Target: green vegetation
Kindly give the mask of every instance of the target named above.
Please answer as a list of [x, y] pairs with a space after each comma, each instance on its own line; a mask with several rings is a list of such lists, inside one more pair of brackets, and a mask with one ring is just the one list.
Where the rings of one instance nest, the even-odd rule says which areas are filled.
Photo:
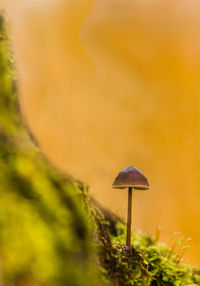
[[121, 285], [173, 285], [188, 286], [200, 285], [200, 274], [199, 270], [188, 266], [179, 264], [173, 253], [166, 247], [160, 244], [156, 244], [154, 240], [144, 235], [134, 236], [134, 245], [129, 252], [123, 247], [115, 244], [125, 244], [125, 227], [119, 219], [103, 209], [101, 211], [90, 199], [86, 185], [60, 173], [41, 155], [38, 149], [31, 140], [31, 136], [24, 124], [18, 103], [15, 72], [10, 54], [4, 16], [0, 15], [0, 22], [0, 169], [0, 262], [0, 285], [29, 285], [58, 286]]
[[23, 122], [18, 103], [15, 73], [13, 66], [13, 61], [10, 55], [5, 24], [5, 17], [1, 14], [0, 19], [0, 133], [0, 191], [1, 195], [0, 204], [0, 252], [1, 266], [0, 285], [6, 285], [12, 281], [14, 285], [27, 285], [29, 280], [33, 283], [39, 283], [50, 286], [63, 285], [99, 285], [98, 272], [92, 235], [94, 231], [94, 224], [90, 223], [90, 216], [86, 210], [84, 202], [80, 194], [84, 193], [80, 185], [70, 178], [65, 177], [53, 168], [42, 156], [32, 142]]
[[[124, 252], [123, 247], [118, 250], [121, 255], [121, 262], [127, 263], [127, 271], [126, 275], [129, 276], [128, 280], [123, 283], [125, 285], [158, 285], [162, 286], [167, 285], [171, 286], [173, 285], [177, 286], [179, 285], [183, 286], [188, 285], [200, 285], [200, 270], [189, 265], [179, 264], [180, 257], [184, 251], [188, 247], [187, 245], [179, 246], [180, 240], [175, 241], [174, 245], [177, 245], [176, 250], [173, 251], [165, 245], [156, 242], [157, 238], [152, 238], [144, 234], [133, 234], [133, 255], [129, 257], [126, 257], [126, 253]], [[123, 245], [125, 244], [125, 226], [120, 223], [117, 226], [119, 235], [112, 238], [113, 243], [116, 245], [118, 244]], [[129, 266], [130, 260], [133, 264], [133, 258], [138, 255], [138, 261], [133, 266], [130, 270]]]

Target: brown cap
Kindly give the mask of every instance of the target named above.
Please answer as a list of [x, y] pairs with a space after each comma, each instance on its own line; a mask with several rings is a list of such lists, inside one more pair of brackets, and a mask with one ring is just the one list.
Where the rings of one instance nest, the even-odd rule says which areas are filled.
[[141, 190], [145, 190], [151, 188], [147, 179], [141, 171], [134, 167], [129, 167], [120, 171], [120, 172], [116, 178], [112, 186], [114, 188], [124, 188], [131, 187], [135, 189]]

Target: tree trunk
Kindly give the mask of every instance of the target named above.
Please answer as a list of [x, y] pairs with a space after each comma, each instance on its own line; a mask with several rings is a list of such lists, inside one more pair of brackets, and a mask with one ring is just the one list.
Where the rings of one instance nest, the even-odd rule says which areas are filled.
[[12, 282], [12, 285], [29, 285], [27, 281], [31, 281], [30, 285], [64, 286], [69, 285], [100, 285], [99, 275], [94, 252], [95, 246], [92, 237], [94, 229], [94, 224], [89, 208], [89, 197], [83, 184], [76, 182], [72, 179], [61, 175], [42, 156], [30, 138], [30, 134], [24, 124], [18, 103], [16, 73], [10, 52], [9, 41], [5, 23], [5, 16], [1, 14], [0, 19], [0, 183], [0, 250], [1, 268], [0, 285], [7, 285]]

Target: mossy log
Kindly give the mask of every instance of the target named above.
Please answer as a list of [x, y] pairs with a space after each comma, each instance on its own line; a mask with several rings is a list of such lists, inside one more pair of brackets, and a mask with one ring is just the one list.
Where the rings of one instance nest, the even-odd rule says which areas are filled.
[[146, 236], [134, 236], [136, 243], [128, 250], [123, 246], [125, 234], [125, 227], [120, 219], [95, 203], [89, 196], [89, 188], [82, 183], [68, 176], [64, 175], [54, 168], [40, 152], [33, 140], [23, 118], [18, 99], [16, 74], [8, 37], [5, 17], [1, 12], [0, 17], [0, 183], [0, 285], [36, 286], [37, 285], [50, 286], [131, 285], [200, 285], [200, 277], [199, 270], [179, 263], [176, 254], [163, 245], [155, 244], [154, 239]]

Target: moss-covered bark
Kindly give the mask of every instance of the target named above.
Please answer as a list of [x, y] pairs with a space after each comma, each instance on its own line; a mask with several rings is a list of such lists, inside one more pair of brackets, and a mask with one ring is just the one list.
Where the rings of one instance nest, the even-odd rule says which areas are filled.
[[38, 150], [31, 141], [22, 119], [19, 109], [15, 79], [15, 72], [13, 68], [13, 61], [10, 55], [4, 17], [1, 13], [0, 20], [0, 183], [0, 253], [1, 285], [6, 285], [12, 281], [34, 281], [40, 285], [98, 285], [99, 281], [95, 255], [95, 248], [92, 236], [94, 229], [90, 215], [86, 210], [83, 198], [84, 188], [72, 180], [61, 175], [44, 160]]
[[4, 15], [0, 14], [0, 183], [0, 285], [27, 285], [66, 286], [114, 285], [118, 286], [129, 285], [167, 285], [171, 286], [200, 285], [200, 277], [199, 270], [188, 266], [180, 265], [175, 254], [166, 247], [156, 244], [153, 239], [145, 236], [135, 236], [134, 246], [130, 250], [123, 246], [125, 239], [125, 228], [121, 220], [98, 206], [89, 198], [88, 189], [84, 184], [61, 174], [46, 161], [30, 138], [30, 134], [24, 124], [20, 111], [18, 102], [15, 75], [12, 58], [9, 49]]

